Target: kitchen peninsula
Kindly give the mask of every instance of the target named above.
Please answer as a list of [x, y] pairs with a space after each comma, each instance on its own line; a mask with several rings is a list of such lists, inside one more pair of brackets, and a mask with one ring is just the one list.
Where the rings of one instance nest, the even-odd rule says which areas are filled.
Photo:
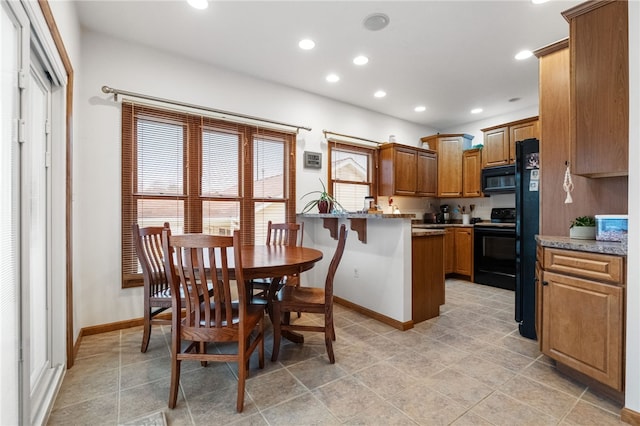
[[[323, 285], [331, 256], [335, 248], [334, 229], [344, 222], [350, 231], [342, 260], [334, 280], [334, 294], [336, 302], [350, 307], [362, 313], [402, 330], [411, 329], [415, 323], [437, 315], [440, 304], [444, 303], [444, 264], [442, 256], [444, 249], [444, 229], [418, 229], [412, 232], [412, 222], [415, 214], [378, 214], [348, 213], [344, 214], [298, 214], [298, 222], [304, 222], [304, 244], [323, 251], [325, 257], [314, 268], [302, 275], [303, 285]], [[412, 260], [417, 251], [428, 257]]]

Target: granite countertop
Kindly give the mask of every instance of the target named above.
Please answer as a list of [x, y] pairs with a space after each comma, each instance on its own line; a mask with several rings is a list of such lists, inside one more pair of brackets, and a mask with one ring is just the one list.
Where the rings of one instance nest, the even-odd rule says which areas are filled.
[[419, 223], [417, 224], [412, 224], [412, 228], [425, 229], [444, 229], [450, 227], [466, 227], [473, 228], [474, 225], [470, 224], [455, 223], [441, 224], [429, 224]]
[[412, 227], [412, 237], [433, 236], [438, 235], [442, 235], [446, 234], [446, 233], [445, 229], [432, 229], [418, 228]]
[[358, 213], [334, 213], [336, 214], [328, 213], [324, 214], [316, 213], [298, 213], [299, 216], [313, 218], [345, 218], [349, 219], [353, 218], [372, 219], [413, 219], [417, 216], [411, 213], [403, 214], [380, 214]]
[[547, 247], [588, 252], [608, 254], [623, 256], [627, 256], [627, 248], [622, 242], [612, 242], [592, 240], [588, 240], [572, 239], [568, 237], [549, 236], [541, 235], [536, 235], [536, 241], [540, 243], [543, 247]]

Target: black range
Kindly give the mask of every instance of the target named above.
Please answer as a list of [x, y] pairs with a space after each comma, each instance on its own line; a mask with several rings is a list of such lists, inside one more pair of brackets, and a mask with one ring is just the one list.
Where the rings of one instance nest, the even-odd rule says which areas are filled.
[[491, 222], [479, 222], [474, 225], [474, 281], [478, 283], [511, 290], [515, 290], [516, 262], [516, 208], [493, 208], [491, 212]]

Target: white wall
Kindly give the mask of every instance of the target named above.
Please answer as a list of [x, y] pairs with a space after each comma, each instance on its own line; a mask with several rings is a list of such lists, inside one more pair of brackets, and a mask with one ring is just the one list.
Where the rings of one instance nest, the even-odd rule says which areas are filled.
[[100, 90], [103, 85], [134, 92], [311, 127], [312, 132], [300, 131], [297, 147], [299, 154], [306, 150], [323, 152], [323, 168], [319, 171], [308, 171], [302, 167], [302, 155], [298, 155], [298, 196], [318, 187], [318, 178], [326, 179], [327, 146], [322, 133], [322, 129], [382, 141], [394, 133], [399, 143], [418, 146], [420, 137], [436, 132], [430, 129], [300, 91], [258, 80], [179, 58], [174, 55], [124, 42], [95, 33], [83, 32], [80, 65], [82, 76], [77, 85], [78, 97], [75, 116], [77, 127], [74, 149], [74, 303], [76, 311], [75, 327], [83, 327], [142, 317], [142, 289], [121, 289], [120, 254], [120, 106]]

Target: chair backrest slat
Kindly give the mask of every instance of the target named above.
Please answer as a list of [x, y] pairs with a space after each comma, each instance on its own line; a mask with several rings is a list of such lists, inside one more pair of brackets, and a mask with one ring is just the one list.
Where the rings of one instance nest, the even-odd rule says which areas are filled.
[[[181, 289], [185, 296], [186, 315], [183, 322], [186, 327], [201, 328], [220, 328], [233, 327], [234, 317], [242, 319], [245, 314], [245, 305], [246, 295], [242, 268], [234, 268], [235, 265], [241, 265], [241, 250], [240, 233], [235, 231], [233, 237], [201, 234], [163, 235], [163, 246], [165, 250], [171, 249], [180, 254], [174, 261], [164, 258], [173, 292]], [[236, 288], [239, 300], [232, 300], [232, 278], [236, 279]], [[213, 288], [212, 297], [209, 296], [209, 288]]]
[[268, 221], [266, 245], [283, 245], [302, 246], [304, 233], [303, 234], [304, 226], [304, 222], [300, 223], [273, 223], [272, 221]]
[[[132, 226], [132, 235], [134, 239], [134, 244], [145, 282], [145, 292], [149, 291], [149, 295], [168, 294], [169, 285], [163, 259], [162, 236], [163, 227], [145, 227], [141, 228], [135, 222]], [[169, 224], [165, 222], [165, 227], [168, 228]]]

